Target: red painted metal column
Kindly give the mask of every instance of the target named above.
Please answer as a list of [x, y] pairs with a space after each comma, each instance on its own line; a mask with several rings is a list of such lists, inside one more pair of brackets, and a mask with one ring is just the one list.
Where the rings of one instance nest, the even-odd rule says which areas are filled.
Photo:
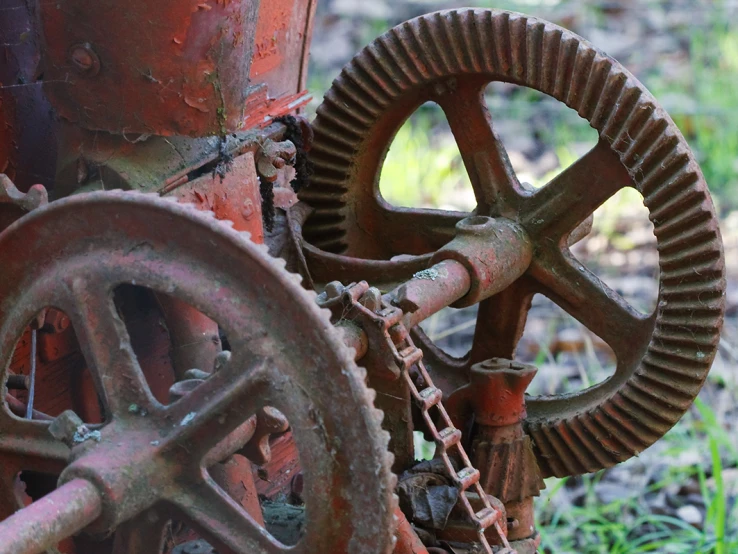
[[96, 488], [88, 480], [76, 479], [63, 485], [58, 489], [28, 506], [0, 523], [0, 554], [38, 554], [54, 546], [63, 539], [76, 533], [97, 519], [102, 512], [102, 499]]
[[40, 15], [45, 41], [42, 63], [44, 68], [45, 91], [59, 116], [84, 128], [123, 134], [187, 135], [192, 136], [222, 135], [239, 130], [244, 122], [259, 5], [260, 0], [244, 0], [233, 2], [202, 2], [198, 0], [104, 0], [66, 0], [63, 9], [58, 9], [55, 3], [41, 3]]

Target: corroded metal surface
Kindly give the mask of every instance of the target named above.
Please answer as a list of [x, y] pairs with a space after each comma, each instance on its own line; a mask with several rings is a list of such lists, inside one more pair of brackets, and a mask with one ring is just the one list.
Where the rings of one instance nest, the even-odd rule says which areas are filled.
[[[205, 2], [198, 0], [163, 0], [152, 3], [145, 0], [67, 0], [62, 11], [53, 4], [40, 3], [40, 14], [45, 42], [44, 55], [42, 60], [46, 93], [60, 116], [85, 128], [124, 134], [185, 135], [190, 136], [220, 135], [263, 124], [264, 120], [291, 112], [300, 105], [306, 76], [307, 49], [316, 2], [312, 0]], [[252, 117], [256, 111], [261, 115], [257, 121]]]
[[238, 130], [244, 118], [245, 101], [249, 93], [249, 75], [260, 2], [201, 2], [197, 0], [164, 0], [152, 3], [145, 0], [121, 1], [68, 0], [61, 11], [53, 4], [42, 3], [40, 13], [46, 45], [43, 58], [47, 95], [59, 115], [86, 128], [122, 133], [137, 133], [200, 136]]
[[0, 11], [0, 107], [0, 173], [7, 174], [22, 191], [27, 191], [30, 186], [39, 183], [49, 188], [53, 186], [57, 147], [55, 133], [57, 127], [55, 115], [43, 92], [42, 84], [38, 79], [38, 65], [42, 43], [40, 30], [34, 25], [37, 15], [37, 5], [32, 2], [4, 2]]
[[525, 392], [538, 370], [533, 366], [502, 359], [492, 359], [472, 366], [469, 385], [461, 388], [452, 394], [447, 403], [449, 413], [454, 421], [467, 421], [473, 416], [475, 424], [474, 432], [467, 438], [471, 441], [471, 459], [481, 472], [480, 482], [485, 492], [499, 499], [505, 505], [509, 524], [508, 537], [511, 541], [540, 541], [535, 530], [533, 500], [545, 486], [532, 447], [530, 438], [524, 431], [523, 426], [526, 416], [526, 405]]
[[[431, 350], [438, 379], [452, 390], [465, 383], [470, 364], [494, 356], [511, 358], [523, 328], [532, 293], [544, 293], [609, 344], [619, 360], [613, 378], [572, 396], [529, 399], [527, 425], [544, 475], [572, 475], [609, 467], [644, 450], [667, 431], [688, 408], [701, 387], [716, 353], [724, 306], [725, 281], [721, 239], [714, 208], [699, 167], [677, 128], [648, 91], [621, 65], [573, 33], [544, 21], [505, 11], [467, 9], [433, 13], [399, 25], [363, 49], [334, 82], [318, 111], [312, 155], [316, 171], [311, 187], [300, 196], [316, 210], [304, 227], [306, 258], [318, 272], [351, 275], [369, 270], [403, 280], [454, 236], [453, 226], [465, 213], [390, 207], [381, 197], [378, 186], [381, 165], [394, 133], [411, 113], [425, 101], [436, 101], [446, 114], [474, 188], [478, 215], [509, 218], [522, 226], [535, 246], [533, 260], [526, 274], [505, 291], [481, 303], [471, 359], [458, 362]], [[600, 135], [599, 145], [548, 184], [532, 194], [520, 185], [492, 125], [482, 93], [490, 81], [510, 82], [540, 90], [565, 103], [590, 122]], [[640, 191], [654, 225], [660, 257], [660, 292], [656, 311], [643, 316], [572, 256], [568, 248], [570, 234], [604, 201], [626, 186]]]
[[[52, 303], [69, 316], [94, 376], [106, 417], [104, 426], [76, 428], [72, 451], [49, 435], [46, 421], [21, 421], [4, 408], [0, 412], [0, 452], [4, 500], [13, 496], [6, 487], [20, 468], [62, 474], [60, 483], [83, 479], [93, 484], [102, 496], [102, 514], [93, 527], [100, 531], [113, 529], [134, 515], [138, 524], [122, 526], [125, 534], [115, 540], [140, 546], [125, 553], [147, 552], [161, 537], [170, 516], [189, 523], [220, 550], [231, 552], [285, 550], [217, 487], [204, 469], [218, 461], [211, 454], [262, 405], [274, 406], [296, 424], [293, 428], [303, 465], [307, 531], [298, 548], [305, 552], [389, 552], [393, 525], [393, 484], [386, 447], [387, 439], [361, 373], [311, 294], [259, 247], [228, 226], [192, 208], [148, 195], [113, 192], [79, 195], [39, 209], [0, 234], [0, 250], [6, 258], [0, 289], [0, 348], [3, 379], [12, 348], [36, 311]], [[132, 283], [175, 296], [217, 321], [229, 337], [233, 360], [175, 403], [165, 406], [153, 398], [130, 345], [128, 334], [112, 303], [112, 292], [119, 284]], [[0, 543], [17, 531], [0, 524]], [[153, 509], [160, 514], [154, 518], [136, 515]], [[161, 233], [176, 224], [177, 234]], [[372, 498], [372, 511], [366, 511], [366, 498]]]
[[57, 489], [52, 497], [45, 497], [34, 503], [28, 508], [0, 522], [0, 554], [34, 554], [56, 547], [59, 537], [70, 536], [94, 521], [100, 516], [102, 509], [102, 501], [100, 493], [93, 484], [80, 478], [69, 482]]

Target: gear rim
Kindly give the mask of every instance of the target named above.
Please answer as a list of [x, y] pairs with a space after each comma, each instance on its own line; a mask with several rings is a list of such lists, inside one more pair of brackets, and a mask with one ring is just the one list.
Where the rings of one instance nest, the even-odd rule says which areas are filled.
[[[283, 261], [269, 257], [265, 247], [249, 242], [247, 233], [238, 233], [227, 224], [191, 207], [153, 195], [116, 191], [80, 195], [61, 200], [36, 211], [15, 223], [0, 235], [3, 251], [16, 255], [9, 256], [0, 296], [1, 333], [6, 352], [11, 352], [15, 334], [25, 326], [28, 314], [37, 308], [28, 296], [38, 282], [49, 278], [36, 276], [59, 266], [59, 260], [71, 260], [72, 265], [111, 246], [142, 239], [140, 230], [132, 232], [133, 240], [121, 231], [121, 214], [128, 209], [132, 220], [139, 223], [127, 229], [152, 227], [161, 229], [173, 225], [188, 240], [178, 246], [173, 236], [149, 237], [150, 243], [134, 242], [132, 250], [152, 248], [180, 254], [172, 266], [185, 272], [195, 270], [185, 262], [204, 255], [212, 260], [230, 260], [233, 265], [252, 266], [246, 274], [269, 276], [263, 281], [266, 288], [252, 297], [256, 306], [269, 288], [281, 293], [273, 301], [276, 306], [271, 306], [272, 317], [284, 318], [284, 313], [301, 312], [306, 323], [305, 332], [314, 336], [314, 344], [323, 346], [316, 361], [323, 355], [333, 360], [322, 364], [327, 371], [336, 371], [335, 382], [341, 383], [324, 406], [317, 399], [314, 404], [315, 414], [329, 431], [337, 434], [331, 441], [333, 462], [314, 472], [312, 491], [320, 490], [314, 477], [324, 472], [331, 485], [325, 489], [337, 493], [334, 504], [340, 504], [343, 508], [329, 517], [332, 540], [344, 541], [345, 550], [358, 553], [390, 550], [391, 533], [394, 504], [393, 493], [394, 477], [390, 472], [391, 458], [386, 450], [388, 435], [380, 429], [381, 413], [373, 408], [373, 392], [364, 385], [364, 372], [355, 366], [351, 352], [343, 345], [340, 334], [330, 323], [328, 313], [315, 304], [315, 294], [301, 289], [299, 277], [285, 272]], [[368, 469], [364, 463], [353, 466], [351, 490], [341, 490], [340, 459], [351, 460], [349, 453], [340, 454], [350, 446], [349, 435], [344, 436], [343, 447], [339, 438], [347, 424], [336, 425], [330, 421], [351, 414], [351, 427], [364, 428], [361, 438], [366, 459], [376, 462]], [[21, 421], [3, 407], [0, 411], [0, 427], [6, 440], [13, 429], [30, 431], [41, 447], [49, 446], [55, 469], [64, 464], [66, 448], [46, 438], [47, 423]], [[139, 283], [157, 288], [171, 286], [180, 295], [205, 312], [219, 311], [217, 307], [203, 305], [207, 294], [185, 284], [177, 285], [168, 273], [166, 279], [140, 277]], [[340, 396], [353, 399], [345, 414], [332, 416], [327, 412]], [[368, 493], [379, 499], [370, 518], [360, 501]], [[143, 271], [134, 265], [111, 278], [130, 282], [130, 275]], [[76, 217], [82, 217], [88, 226], [76, 226], [74, 232], [62, 233], [58, 231], [65, 224], [74, 228]], [[340, 539], [336, 522], [341, 519], [353, 531]], [[33, 272], [24, 271], [27, 260], [43, 259]], [[11, 445], [1, 454], [9, 460], [20, 447]], [[223, 264], [213, 275], [222, 277], [230, 264]], [[1, 373], [4, 377], [10, 357], [6, 354]], [[90, 240], [90, 230], [96, 223], [98, 232]], [[50, 251], [56, 254], [38, 257], [33, 255]], [[175, 224], [188, 222], [190, 227], [183, 229]], [[303, 382], [305, 398], [311, 386]], [[303, 539], [298, 549], [310, 548]], [[98, 240], [98, 251], [91, 246], [94, 240]], [[311, 531], [308, 523], [308, 533], [319, 533], [318, 527]], [[200, 253], [185, 254], [197, 249], [198, 240]], [[218, 302], [228, 302], [229, 298], [219, 298]], [[299, 444], [301, 431], [295, 433]], [[308, 457], [320, 456], [319, 450]], [[229, 329], [235, 337], [237, 329]], [[41, 458], [43, 462], [44, 452], [40, 448]], [[208, 255], [207, 250], [218, 251]], [[286, 352], [286, 358], [295, 356]], [[312, 442], [304, 437], [306, 445]]]
[[[378, 193], [378, 172], [393, 135], [408, 115], [424, 101], [433, 100], [423, 87], [481, 73], [488, 79], [511, 82], [536, 89], [565, 103], [590, 123], [627, 170], [653, 221], [660, 255], [660, 289], [649, 346], [623, 382], [599, 403], [569, 408], [564, 416], [555, 416], [550, 400], [530, 400], [527, 425], [543, 475], [564, 476], [596, 471], [628, 459], [657, 441], [683, 415], [700, 389], [716, 353], [724, 307], [725, 284], [722, 245], [713, 206], [700, 170], [678, 129], [641, 84], [617, 62], [571, 32], [542, 20], [507, 11], [466, 9], [437, 12], [400, 24], [362, 50], [344, 69], [325, 96], [314, 123], [315, 141], [311, 154], [316, 168], [310, 188], [300, 194], [316, 211], [304, 227], [306, 256], [351, 266], [346, 255], [354, 255], [356, 227], [370, 227], [359, 212], [369, 209], [402, 215], [403, 210], [389, 208]], [[397, 263], [394, 270], [407, 276], [408, 264]], [[571, 395], [558, 402], [558, 408], [576, 396]], [[484, 49], [488, 40], [493, 40], [493, 48]], [[453, 221], [456, 214], [442, 214]], [[390, 262], [377, 262], [391, 268]]]

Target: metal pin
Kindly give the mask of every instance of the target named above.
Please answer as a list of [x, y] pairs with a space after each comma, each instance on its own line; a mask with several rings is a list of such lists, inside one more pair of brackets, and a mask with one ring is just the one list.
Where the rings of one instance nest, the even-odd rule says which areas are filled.
[[36, 360], [37, 340], [37, 333], [36, 329], [31, 329], [31, 344], [30, 367], [28, 390], [28, 395], [26, 415], [26, 419], [33, 419], [33, 408], [35, 389]]

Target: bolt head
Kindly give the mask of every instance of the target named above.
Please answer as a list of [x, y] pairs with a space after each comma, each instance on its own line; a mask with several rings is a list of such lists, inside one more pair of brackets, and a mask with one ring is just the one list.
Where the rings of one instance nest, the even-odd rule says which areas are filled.
[[381, 307], [381, 293], [378, 288], [374, 287], [370, 287], [361, 297], [359, 300], [360, 304], [362, 305], [371, 311], [376, 313]]
[[255, 212], [254, 202], [250, 199], [246, 199], [243, 205], [242, 214], [243, 218], [248, 220], [248, 219], [252, 218]]
[[326, 297], [329, 299], [333, 299], [337, 298], [344, 292], [345, 288], [339, 281], [332, 281], [326, 285], [325, 289]]
[[55, 418], [48, 428], [49, 433], [56, 439], [61, 441], [71, 447], [74, 443], [73, 437], [78, 428], [85, 425], [79, 416], [71, 410], [67, 410]]
[[77, 70], [78, 72], [90, 75], [94, 75], [98, 73], [100, 68], [100, 62], [99, 58], [89, 43], [82, 43], [73, 46], [70, 50], [70, 60], [72, 64]]

